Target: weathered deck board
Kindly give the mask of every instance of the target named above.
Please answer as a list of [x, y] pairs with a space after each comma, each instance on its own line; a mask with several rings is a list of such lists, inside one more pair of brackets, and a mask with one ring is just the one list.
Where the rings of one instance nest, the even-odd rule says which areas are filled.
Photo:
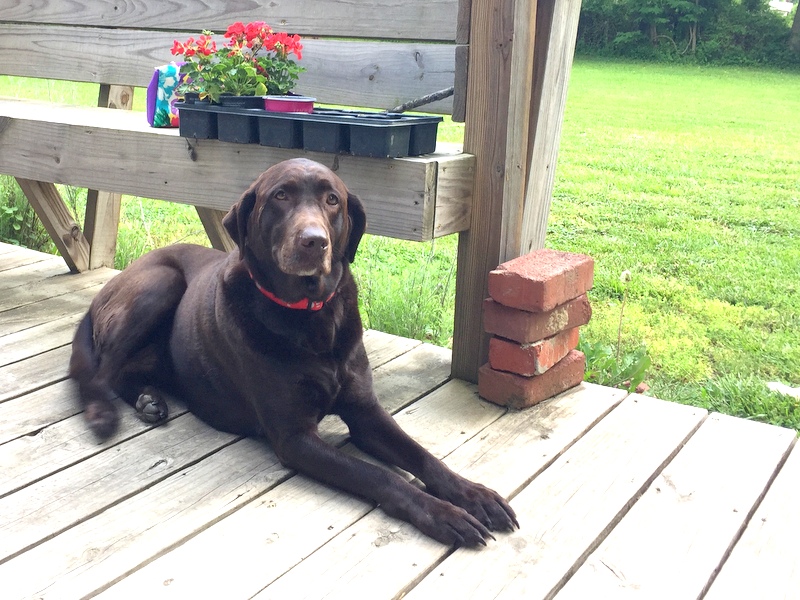
[[607, 530], [615, 525], [642, 491], [705, 417], [706, 411], [643, 397], [630, 397], [587, 433], [515, 497], [511, 503], [517, 512], [523, 528], [505, 543], [492, 545], [482, 552], [457, 551], [434, 570], [408, 594], [407, 598], [449, 597], [470, 598], [544, 598], [557, 588], [583, 556]]
[[42, 277], [65, 276], [67, 271], [63, 258], [55, 256], [51, 256], [42, 260], [26, 266], [14, 267], [7, 266], [5, 260], [5, 255], [0, 255], [0, 291], [9, 290], [18, 286], [27, 284], [33, 281], [39, 281]]
[[77, 325], [82, 317], [82, 312], [73, 312], [61, 317], [37, 325], [33, 325], [24, 330], [0, 337], [0, 367], [5, 366], [70, 343]]
[[792, 451], [748, 525], [746, 530], [709, 590], [706, 600], [724, 600], [735, 597], [746, 598], [794, 599], [800, 595], [800, 565], [798, 559], [800, 551], [800, 449], [796, 443]]
[[4, 444], [19, 437], [33, 435], [45, 428], [55, 424], [80, 412], [78, 401], [77, 391], [70, 381], [61, 381], [54, 384], [5, 402], [0, 403], [0, 444]]
[[49, 260], [48, 255], [32, 252], [26, 249], [17, 249], [15, 248], [4, 254], [0, 263], [0, 271], [5, 271]]
[[[154, 597], [295, 598], [488, 598], [611, 597], [621, 595], [697, 598], [751, 597], [794, 598], [800, 585], [797, 539], [800, 534], [800, 456], [793, 432], [586, 384], [524, 412], [508, 411], [479, 400], [473, 385], [449, 379], [450, 351], [372, 331], [364, 334], [377, 394], [402, 426], [459, 473], [497, 489], [517, 510], [522, 529], [500, 534], [482, 550], [451, 550], [423, 536], [410, 525], [387, 517], [379, 508], [284, 469], [265, 443], [215, 432], [171, 400], [171, 422], [156, 429], [137, 420], [131, 408], [121, 405], [121, 427], [112, 439], [99, 445], [82, 423], [74, 384], [66, 379], [72, 329], [93, 295], [82, 277], [111, 277], [114, 272], [58, 276], [67, 270], [63, 260], [0, 244], [0, 291], [0, 326], [10, 333], [0, 336], [0, 592], [2, 598]], [[351, 453], [345, 426], [335, 417], [322, 421], [321, 435]]]
[[626, 598], [641, 594], [649, 597], [680, 598], [699, 597], [748, 518], [748, 508], [754, 506], [795, 438], [793, 431], [720, 415], [711, 415], [673, 460], [659, 475], [623, 521], [604, 541], [570, 580], [557, 598], [580, 599], [590, 596], [606, 598]]
[[58, 319], [85, 310], [88, 303], [101, 288], [103, 284], [96, 284], [89, 287], [56, 297], [45, 299], [4, 311], [0, 320], [0, 337], [13, 333], [18, 332], [41, 323]]
[[[403, 592], [410, 582], [420, 578], [448, 553], [448, 549], [425, 537], [408, 524], [385, 516], [379, 511], [373, 511], [337, 536], [323, 547], [265, 589], [257, 598], [370, 598], [393, 598]], [[622, 391], [585, 384], [545, 404], [539, 405], [529, 411], [515, 412], [492, 424], [448, 456], [445, 462], [455, 471], [492, 487], [506, 497], [511, 495], [585, 432], [595, 421], [614, 407], [625, 395]], [[529, 459], [523, 462], [503, 461], [501, 457], [524, 452]]]
[[[267, 583], [289, 570], [344, 529], [373, 509], [369, 504], [338, 492], [303, 477], [295, 477], [276, 488], [257, 502], [250, 504], [234, 515], [216, 524], [171, 553], [153, 562], [102, 594], [102, 598], [127, 598], [132, 593], [146, 593], [149, 597], [198, 596], [237, 598], [254, 595]], [[454, 449], [464, 437], [473, 435], [502, 414], [502, 409], [474, 400], [457, 416], [441, 410], [459, 401], [466, 383], [454, 381], [437, 390], [397, 416], [398, 422], [416, 438], [428, 433], [436, 442], [426, 444], [433, 453], [442, 456]], [[237, 542], [222, 555], [207, 553], [208, 545], [220, 546], [233, 538]], [[264, 528], [253, 528], [253, 522], [264, 523]]]
[[69, 468], [56, 473], [0, 500], [0, 512], [3, 516], [3, 523], [0, 527], [0, 560], [8, 559], [128, 497], [149, 487], [173, 473], [200, 460], [234, 441], [235, 436], [210, 429], [192, 415], [185, 414], [161, 427], [153, 429], [118, 447], [116, 451], [97, 454]]
[[31, 282], [6, 290], [0, 298], [0, 312], [15, 309], [51, 299], [73, 292], [85, 289], [97, 284], [106, 282], [117, 272], [109, 269], [102, 268], [82, 273], [75, 276], [64, 275], [62, 267], [60, 276], [56, 276], [39, 281]]
[[0, 402], [15, 398], [24, 394], [63, 380], [67, 377], [67, 372], [70, 350], [68, 346], [62, 346], [37, 355], [27, 360], [0, 367]]

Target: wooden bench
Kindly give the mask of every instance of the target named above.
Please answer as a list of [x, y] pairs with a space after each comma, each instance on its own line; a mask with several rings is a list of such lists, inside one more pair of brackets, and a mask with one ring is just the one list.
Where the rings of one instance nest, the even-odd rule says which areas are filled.
[[[370, 233], [419, 241], [470, 230], [460, 238], [453, 365], [455, 376], [473, 380], [486, 354], [486, 339], [480, 328], [480, 306], [486, 294], [486, 273], [500, 262], [543, 244], [580, 0], [527, 0], [367, 0], [355, 4], [338, 0], [296, 0], [284, 3], [256, 0], [237, 10], [225, 4], [184, 0], [180, 3], [48, 0], [38, 4], [8, 3], [0, 6], [0, 74], [100, 84], [97, 109], [0, 98], [0, 173], [14, 175], [72, 271], [113, 264], [121, 193], [185, 203], [196, 206], [214, 247], [226, 248], [230, 243], [220, 225], [221, 216], [254, 178], [270, 164], [301, 154], [333, 167], [367, 206]], [[176, 130], [149, 128], [142, 113], [115, 109], [130, 108], [135, 88], [147, 86], [155, 66], [171, 61], [172, 42], [205, 29], [221, 32], [232, 22], [257, 20], [304, 37], [303, 73], [297, 90], [327, 103], [384, 109], [453, 86], [455, 96], [424, 107], [429, 112], [449, 113], [466, 122], [464, 148], [437, 147], [437, 153], [415, 158], [379, 159], [317, 153], [181, 138]], [[60, 198], [54, 182], [90, 189], [83, 231]]]

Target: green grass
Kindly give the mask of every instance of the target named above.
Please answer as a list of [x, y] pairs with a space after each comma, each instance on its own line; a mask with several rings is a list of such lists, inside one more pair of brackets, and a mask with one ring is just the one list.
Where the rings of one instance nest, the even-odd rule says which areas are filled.
[[623, 348], [628, 352], [644, 344], [654, 364], [647, 378], [653, 395], [763, 419], [772, 412], [757, 407], [764, 403], [784, 403], [785, 418], [766, 418], [800, 429], [800, 406], [766, 390], [764, 381], [775, 380], [800, 385], [800, 158], [797, 151], [800, 135], [800, 75], [795, 73], [627, 63], [581, 61], [575, 64], [569, 93], [547, 240], [549, 247], [591, 254], [596, 260], [595, 288], [591, 293], [595, 315], [582, 335], [594, 343], [616, 344], [622, 285], [618, 277], [625, 268], [631, 271], [622, 335]]
[[[592, 322], [582, 330], [582, 344], [594, 357], [590, 369], [596, 380], [617, 384], [646, 353], [652, 363], [645, 377], [655, 396], [800, 429], [800, 406], [797, 401], [768, 391], [764, 383], [773, 380], [800, 386], [800, 117], [800, 74], [771, 71], [578, 60], [572, 72], [546, 246], [590, 254], [596, 261]], [[353, 269], [361, 287], [363, 315], [368, 326], [448, 346], [452, 336], [455, 237], [444, 238], [432, 244], [416, 244], [366, 236]], [[118, 267], [145, 250], [179, 240], [205, 242], [202, 229], [191, 207], [126, 197], [119, 241]], [[57, 101], [94, 104], [94, 88], [47, 82], [13, 91], [12, 78], [0, 78], [0, 95], [34, 96], [43, 90]], [[620, 361], [615, 358], [623, 286], [619, 273], [630, 269], [621, 334]], [[464, 129], [448, 122], [441, 129], [441, 138], [457, 142]]]

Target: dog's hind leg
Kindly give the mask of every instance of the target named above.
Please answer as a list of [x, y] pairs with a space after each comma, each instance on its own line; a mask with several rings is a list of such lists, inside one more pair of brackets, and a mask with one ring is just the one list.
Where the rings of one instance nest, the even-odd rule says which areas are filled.
[[109, 385], [97, 380], [96, 376], [99, 360], [94, 350], [91, 313], [87, 313], [80, 323], [73, 339], [69, 371], [70, 376], [77, 381], [79, 388], [79, 395], [84, 412], [84, 417], [91, 430], [102, 439], [110, 437], [116, 430], [118, 423], [118, 417], [115, 405], [113, 401], [116, 395]]
[[186, 287], [182, 271], [171, 266], [149, 264], [146, 277], [141, 277], [141, 270], [131, 269], [131, 273], [124, 272], [111, 281], [100, 293], [79, 326], [73, 341], [73, 351], [70, 363], [70, 376], [77, 380], [87, 423], [99, 438], [105, 439], [114, 433], [118, 425], [115, 398], [120, 397], [136, 409], [140, 418], [151, 423], [162, 421], [167, 417], [167, 407], [157, 387], [169, 379], [170, 368], [167, 346], [174, 313]]

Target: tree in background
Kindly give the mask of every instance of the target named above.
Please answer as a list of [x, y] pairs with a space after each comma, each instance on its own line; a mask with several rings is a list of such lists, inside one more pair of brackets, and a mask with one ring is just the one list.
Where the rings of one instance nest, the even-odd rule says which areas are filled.
[[583, 53], [676, 60], [682, 57], [694, 57], [696, 61], [730, 64], [769, 64], [777, 66], [800, 66], [800, 53], [788, 51], [792, 43], [800, 47], [800, 23], [795, 18], [798, 39], [793, 38], [789, 19], [768, 9], [767, 0], [585, 0], [582, 7], [578, 33], [578, 50]]

